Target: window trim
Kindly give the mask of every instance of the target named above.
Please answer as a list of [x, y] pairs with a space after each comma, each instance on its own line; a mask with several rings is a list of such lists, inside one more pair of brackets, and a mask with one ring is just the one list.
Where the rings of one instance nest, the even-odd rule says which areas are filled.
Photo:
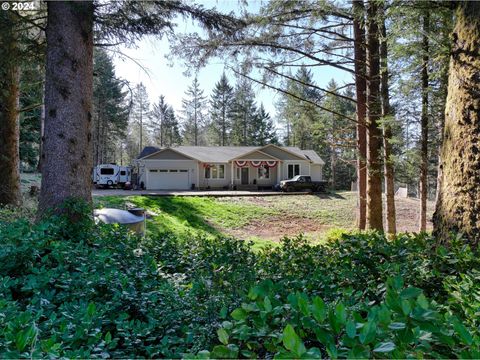
[[[270, 167], [267, 165], [262, 165], [258, 167], [257, 172], [257, 176], [259, 180], [269, 180], [270, 178]], [[263, 177], [261, 174], [261, 170], [264, 169], [265, 171], [265, 175], [267, 176]]]
[[[301, 165], [300, 163], [290, 163], [292, 164], [287, 164], [287, 173], [288, 179], [292, 179], [294, 177], [298, 175], [300, 175]], [[293, 174], [290, 178], [290, 166], [292, 166], [292, 174]], [[298, 166], [298, 173], [295, 173], [295, 167]]]
[[[205, 179], [212, 180], [224, 180], [225, 178], [225, 164], [211, 164], [211, 166], [210, 167], [206, 167], [205, 170], [204, 175]], [[220, 168], [223, 167], [223, 173], [222, 171], [223, 177], [220, 177]], [[212, 168], [215, 168], [216, 177], [211, 176], [213, 175], [213, 173]], [[207, 172], [208, 174], [210, 176], [207, 176]]]

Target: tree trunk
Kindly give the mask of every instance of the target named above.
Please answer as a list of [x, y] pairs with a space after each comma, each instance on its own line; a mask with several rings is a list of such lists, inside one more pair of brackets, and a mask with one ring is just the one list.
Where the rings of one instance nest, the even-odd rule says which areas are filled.
[[428, 117], [429, 95], [429, 75], [428, 71], [429, 55], [429, 42], [428, 38], [429, 30], [429, 13], [425, 11], [423, 18], [422, 53], [423, 51], [422, 62], [422, 70], [421, 74], [422, 86], [422, 102], [421, 125], [421, 154], [420, 177], [420, 211], [419, 232], [426, 231], [427, 196], [428, 192], [427, 176], [428, 172]]
[[37, 171], [41, 173], [42, 172], [43, 154], [44, 131], [45, 117], [45, 105], [44, 101], [43, 96], [45, 93], [45, 84], [43, 81], [42, 88], [42, 101], [40, 117], [40, 129], [39, 150], [39, 157], [37, 165]]
[[46, 116], [45, 120], [44, 165], [39, 207], [39, 215], [44, 217], [49, 209], [58, 213], [63, 211], [61, 206], [68, 198], [75, 198], [91, 203], [92, 136], [91, 132], [93, 80], [93, 2], [48, 2], [48, 24], [46, 32], [47, 45], [45, 97]]
[[380, 46], [380, 56], [382, 65], [381, 76], [382, 112], [383, 122], [383, 134], [384, 156], [384, 175], [385, 183], [386, 205], [386, 219], [387, 233], [392, 234], [396, 234], [396, 219], [394, 177], [394, 162], [392, 156], [392, 144], [391, 146], [392, 134], [391, 122], [393, 119], [389, 99], [389, 94], [388, 79], [389, 75], [388, 68], [388, 56], [387, 37], [385, 24], [385, 20], [383, 17], [381, 25], [382, 40]]
[[458, 3], [455, 29], [452, 36], [453, 40], [449, 72], [449, 83], [447, 100], [446, 104], [444, 141], [442, 149], [443, 177], [434, 219], [434, 232], [440, 243], [450, 243], [450, 232], [459, 232], [464, 234], [465, 240], [471, 244], [477, 245], [480, 240], [480, 94], [480, 2], [468, 1]]
[[1, 176], [0, 187], [0, 205], [12, 205], [17, 206], [21, 204], [20, 178], [19, 166], [19, 87], [20, 75], [18, 45], [16, 35], [16, 20], [11, 13], [5, 11], [0, 18], [4, 23], [8, 23], [8, 26], [2, 26], [2, 30], [0, 34], [0, 131], [0, 172]]
[[379, 30], [377, 21], [379, 13], [376, 1], [370, 0], [367, 7], [367, 67], [368, 71], [367, 92], [367, 139], [368, 145], [367, 162], [368, 166], [367, 187], [367, 228], [375, 230], [383, 231], [382, 187], [382, 173], [381, 154], [382, 134], [378, 123], [381, 115], [380, 92], [379, 40]]
[[366, 154], [367, 150], [366, 129], [366, 59], [364, 22], [365, 12], [363, 0], [353, 0], [354, 24], [354, 46], [355, 68], [356, 106], [356, 117], [357, 123], [356, 127], [357, 137], [357, 176], [358, 198], [357, 225], [360, 230], [364, 230], [366, 226], [366, 181], [367, 177]]

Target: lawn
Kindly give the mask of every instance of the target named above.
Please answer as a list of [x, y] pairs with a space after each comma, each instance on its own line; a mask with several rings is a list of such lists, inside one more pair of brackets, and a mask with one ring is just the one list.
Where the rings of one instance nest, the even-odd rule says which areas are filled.
[[[147, 209], [148, 215], [147, 231], [152, 234], [170, 232], [184, 239], [194, 235], [210, 236], [224, 234], [245, 240], [253, 240], [256, 244], [276, 243], [285, 236], [295, 236], [301, 233], [314, 242], [320, 242], [330, 233], [339, 228], [348, 230], [355, 228], [356, 194], [351, 192], [338, 192], [329, 194], [292, 196], [216, 197], [191, 197], [169, 196], [162, 197], [134, 196], [125, 197], [111, 196], [95, 197], [95, 207], [112, 207], [123, 208], [129, 204]], [[397, 199], [398, 231], [416, 231], [418, 201], [411, 199]], [[433, 204], [429, 204], [431, 215]]]

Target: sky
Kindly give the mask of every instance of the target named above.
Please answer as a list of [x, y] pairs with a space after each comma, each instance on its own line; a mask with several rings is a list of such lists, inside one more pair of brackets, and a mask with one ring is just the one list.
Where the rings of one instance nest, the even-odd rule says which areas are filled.
[[[182, 100], [187, 89], [193, 80], [193, 74], [189, 77], [184, 75], [185, 69], [182, 59], [175, 59], [173, 65], [164, 56], [170, 52], [167, 36], [160, 39], [153, 37], [147, 37], [136, 43], [134, 48], [128, 48], [124, 46], [120, 46], [115, 50], [124, 55], [114, 54], [114, 63], [117, 76], [127, 80], [134, 86], [141, 82], [146, 86], [150, 104], [156, 103], [160, 95], [164, 95], [168, 104], [173, 106], [176, 112], [180, 112]], [[235, 78], [231, 72], [225, 71], [224, 60], [220, 59], [212, 59], [207, 66], [201, 69], [198, 74], [199, 83], [208, 99], [212, 90], [224, 71], [229, 79], [232, 86], [235, 82]], [[276, 114], [275, 103], [280, 99], [280, 95], [273, 90], [263, 88], [255, 83], [254, 88], [257, 98], [257, 106], [261, 103], [274, 119]], [[331, 68], [322, 67], [315, 74], [315, 79], [318, 85], [325, 86], [333, 78], [340, 84], [351, 81], [350, 76], [338, 70]], [[202, 4], [206, 7], [214, 7], [223, 11], [238, 11], [239, 7], [237, 0], [205, 0]], [[190, 21], [179, 22], [175, 32], [200, 32], [199, 27]], [[261, 5], [261, 1], [249, 1], [251, 9], [258, 9]]]

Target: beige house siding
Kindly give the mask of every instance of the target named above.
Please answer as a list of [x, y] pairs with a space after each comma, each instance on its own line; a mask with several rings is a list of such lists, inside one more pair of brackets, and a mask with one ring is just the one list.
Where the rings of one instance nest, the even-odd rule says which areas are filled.
[[317, 164], [311, 164], [311, 170], [310, 168], [311, 173], [310, 175], [313, 181], [318, 181], [322, 180], [322, 166]]
[[155, 153], [145, 158], [145, 160], [149, 160], [147, 161], [154, 160], [191, 160], [190, 158], [175, 151], [170, 149], [165, 149], [165, 150]]
[[201, 163], [199, 166], [199, 185], [201, 188], [205, 188], [209, 187], [213, 189], [218, 188], [222, 188], [226, 186], [230, 186], [231, 172], [231, 165], [228, 163], [209, 163], [212, 165], [225, 165], [225, 174], [224, 179], [209, 179], [205, 178], [205, 169]]
[[261, 151], [276, 158], [284, 160], [302, 160], [300, 157], [295, 155], [276, 147], [272, 146], [268, 146], [264, 148]]

